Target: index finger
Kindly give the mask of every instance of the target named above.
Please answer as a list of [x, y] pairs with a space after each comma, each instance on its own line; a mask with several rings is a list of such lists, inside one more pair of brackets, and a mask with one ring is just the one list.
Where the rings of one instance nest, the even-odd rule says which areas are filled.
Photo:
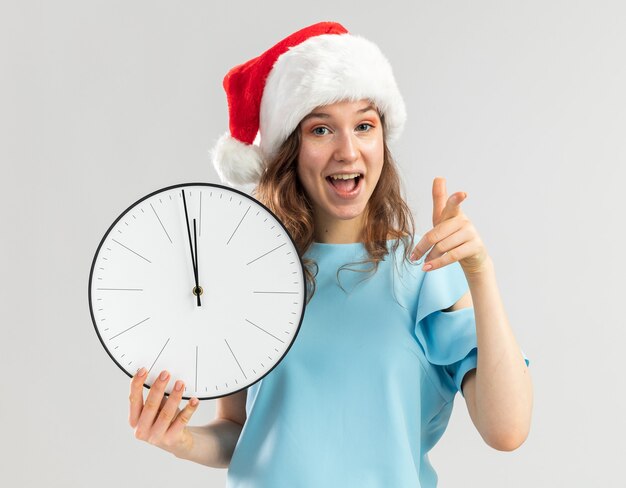
[[433, 201], [433, 212], [432, 216], [433, 222], [433, 226], [437, 225], [441, 220], [441, 216], [444, 210], [446, 204], [447, 196], [445, 178], [441, 177], [436, 177], [433, 181], [432, 193]]
[[132, 379], [130, 389], [129, 399], [130, 403], [129, 422], [131, 427], [135, 428], [136, 427], [143, 408], [143, 387], [146, 376], [146, 370], [143, 366], [135, 375]]

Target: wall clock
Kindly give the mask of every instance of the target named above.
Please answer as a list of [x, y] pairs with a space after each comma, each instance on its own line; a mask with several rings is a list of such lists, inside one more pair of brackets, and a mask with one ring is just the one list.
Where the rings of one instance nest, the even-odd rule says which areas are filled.
[[[294, 242], [283, 225], [269, 209], [247, 194], [225, 186], [207, 183], [187, 183], [160, 189], [136, 201], [114, 221], [101, 240], [92, 262], [88, 288], [91, 317], [99, 339], [112, 360], [131, 378], [142, 365], [149, 370], [144, 386], [150, 387], [164, 368], [186, 384], [183, 398], [212, 399], [237, 392], [260, 380], [272, 370], [288, 352], [298, 333], [305, 311], [305, 278], [303, 266]], [[172, 381], [165, 390], [168, 395], [174, 386]]]

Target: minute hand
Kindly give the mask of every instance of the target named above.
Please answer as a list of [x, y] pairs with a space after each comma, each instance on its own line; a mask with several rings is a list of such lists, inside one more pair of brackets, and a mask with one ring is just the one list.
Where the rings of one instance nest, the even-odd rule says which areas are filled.
[[182, 192], [184, 208], [186, 220], [186, 224], [188, 233], [189, 245], [191, 256], [194, 278], [195, 278], [196, 286], [197, 305], [201, 306], [198, 280], [197, 267], [194, 255], [193, 245], [192, 245], [190, 228], [187, 208], [185, 195], [184, 188]]

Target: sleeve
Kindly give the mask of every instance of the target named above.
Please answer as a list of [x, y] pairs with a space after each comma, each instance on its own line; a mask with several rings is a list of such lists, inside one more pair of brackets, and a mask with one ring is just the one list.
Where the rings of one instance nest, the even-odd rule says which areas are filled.
[[[469, 289], [463, 270], [457, 261], [441, 268], [425, 273], [418, 294], [415, 333], [427, 359], [431, 364], [441, 366], [450, 381], [464, 397], [461, 387], [462, 379], [468, 371], [477, 367], [477, 349], [476, 326], [473, 307], [447, 312], [441, 311], [451, 306], [463, 296]], [[529, 361], [522, 352], [527, 365]]]

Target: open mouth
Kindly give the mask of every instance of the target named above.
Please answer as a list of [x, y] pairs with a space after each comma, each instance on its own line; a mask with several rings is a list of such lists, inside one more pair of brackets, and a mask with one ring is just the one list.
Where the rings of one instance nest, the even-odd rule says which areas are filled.
[[326, 177], [326, 179], [334, 190], [341, 196], [352, 196], [357, 193], [362, 185], [363, 175], [355, 173], [351, 175], [343, 175], [338, 178], [334, 178], [331, 176]]

